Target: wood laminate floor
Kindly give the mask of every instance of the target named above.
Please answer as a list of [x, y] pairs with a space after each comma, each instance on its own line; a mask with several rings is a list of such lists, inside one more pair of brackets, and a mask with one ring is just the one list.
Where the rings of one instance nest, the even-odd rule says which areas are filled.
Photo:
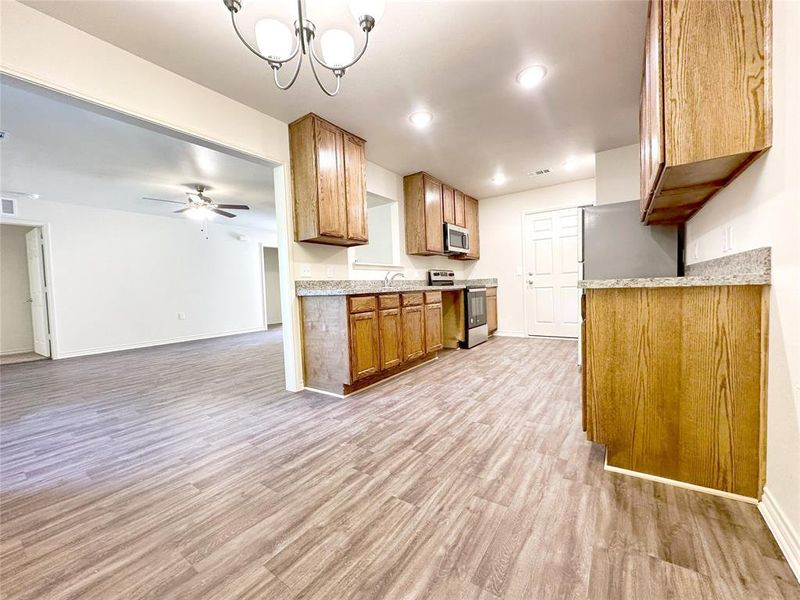
[[0, 420], [1, 470], [0, 594], [5, 600], [84, 599], [486, 599], [783, 599], [800, 597], [798, 586], [754, 506], [604, 472], [602, 448], [586, 442], [579, 426], [579, 375], [575, 365], [576, 344], [570, 341], [498, 338], [471, 350], [448, 353], [440, 360], [347, 399], [284, 392], [279, 329], [271, 332], [74, 359], [3, 367]]

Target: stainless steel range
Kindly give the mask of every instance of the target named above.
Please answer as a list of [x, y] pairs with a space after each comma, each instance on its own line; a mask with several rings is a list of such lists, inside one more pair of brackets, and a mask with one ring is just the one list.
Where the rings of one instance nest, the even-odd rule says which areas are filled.
[[462, 347], [471, 348], [488, 340], [487, 308], [486, 307], [486, 287], [482, 286], [467, 286], [465, 293], [465, 341], [462, 343]]

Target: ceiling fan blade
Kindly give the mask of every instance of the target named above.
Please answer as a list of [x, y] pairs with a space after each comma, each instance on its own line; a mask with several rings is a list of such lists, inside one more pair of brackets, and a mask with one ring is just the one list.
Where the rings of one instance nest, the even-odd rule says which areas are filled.
[[245, 205], [229, 204], [217, 204], [216, 206], [219, 208], [227, 209], [244, 210], [249, 210], [249, 206]]
[[223, 210], [220, 210], [217, 208], [213, 209], [210, 209], [215, 213], [229, 218], [233, 218], [237, 215], [230, 213]]
[[191, 207], [187, 207], [174, 211], [174, 213], [182, 213], [187, 211], [190, 210]]
[[185, 204], [185, 202], [183, 201], [177, 201], [158, 198], [150, 197], [142, 197], [142, 199], [147, 200], [163, 202], [181, 204]]

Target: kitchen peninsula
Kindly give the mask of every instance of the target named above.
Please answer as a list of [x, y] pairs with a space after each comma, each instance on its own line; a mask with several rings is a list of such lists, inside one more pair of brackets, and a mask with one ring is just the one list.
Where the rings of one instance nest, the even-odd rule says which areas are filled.
[[296, 282], [296, 295], [301, 298], [301, 319], [303, 330], [303, 356], [306, 388], [341, 396], [347, 395], [382, 380], [436, 359], [440, 350], [457, 348], [465, 341], [465, 290], [469, 287], [486, 287], [486, 321], [490, 334], [497, 328], [496, 296], [497, 279], [475, 279], [471, 280], [457, 280], [450, 286], [431, 286], [424, 280], [407, 280], [388, 286], [377, 280], [300, 280]]

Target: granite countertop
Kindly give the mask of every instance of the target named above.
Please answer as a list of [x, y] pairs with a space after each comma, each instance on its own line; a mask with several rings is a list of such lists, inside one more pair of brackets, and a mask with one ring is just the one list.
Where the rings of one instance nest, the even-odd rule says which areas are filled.
[[472, 279], [470, 280], [457, 280], [453, 286], [432, 286], [427, 284], [425, 280], [397, 280], [389, 287], [383, 286], [382, 280], [299, 280], [295, 281], [296, 289], [296, 295], [300, 297], [309, 296], [333, 296], [369, 294], [431, 291], [463, 290], [468, 286], [476, 286], [497, 287], [497, 279]]
[[623, 279], [582, 280], [577, 283], [580, 288], [594, 289], [615, 288], [689, 287], [732, 285], [769, 285], [771, 280], [771, 255], [770, 248], [760, 248], [693, 264], [686, 265], [686, 276], [678, 277], [631, 278]]

